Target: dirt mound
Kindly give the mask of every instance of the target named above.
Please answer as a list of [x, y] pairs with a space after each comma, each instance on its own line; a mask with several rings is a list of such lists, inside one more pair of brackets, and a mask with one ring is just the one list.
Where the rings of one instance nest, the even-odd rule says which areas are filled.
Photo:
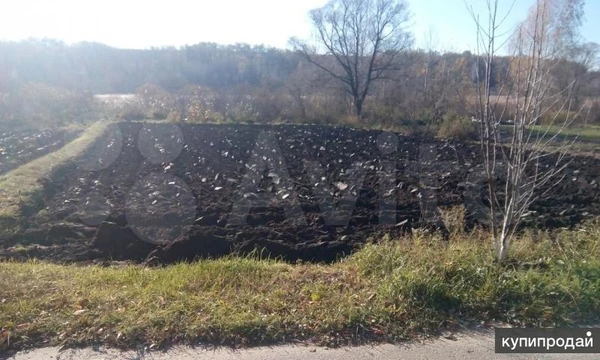
[[[68, 236], [69, 243], [44, 238], [44, 246], [53, 246], [55, 250], [35, 255], [56, 260], [86, 260], [94, 258], [168, 263], [202, 257], [217, 257], [232, 253], [262, 252], [263, 256], [280, 257], [288, 260], [331, 261], [350, 253], [371, 238], [375, 239], [386, 233], [396, 235], [415, 227], [443, 228], [436, 208], [464, 204], [469, 211], [469, 224], [481, 222], [483, 179], [476, 146], [458, 142], [426, 140], [411, 136], [345, 128], [315, 126], [187, 125], [122, 123], [108, 136], [97, 143], [80, 159], [56, 171], [44, 185], [46, 208], [29, 221], [21, 236], [60, 224], [78, 224], [94, 231], [76, 231]], [[571, 226], [590, 216], [600, 215], [600, 162], [594, 158], [574, 158], [567, 169], [565, 181], [533, 205], [525, 224], [549, 227]], [[12, 257], [5, 238], [0, 256]]]

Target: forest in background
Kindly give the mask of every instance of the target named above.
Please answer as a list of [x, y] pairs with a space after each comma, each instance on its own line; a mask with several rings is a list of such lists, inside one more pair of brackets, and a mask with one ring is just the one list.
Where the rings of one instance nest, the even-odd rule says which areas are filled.
[[[258, 46], [205, 43], [177, 48], [159, 48], [143, 50], [118, 49], [95, 43], [66, 44], [52, 40], [29, 40], [18, 42], [0, 42], [0, 121], [51, 126], [93, 120], [99, 114], [129, 120], [147, 118], [194, 122], [266, 122], [340, 124], [399, 129], [404, 131], [425, 132], [437, 129], [445, 121], [468, 118], [473, 115], [472, 106], [477, 70], [481, 63], [476, 56], [467, 51], [460, 53], [439, 52], [434, 49], [409, 49], [400, 53], [394, 60], [397, 70], [384, 79], [374, 83], [365, 102], [364, 112], [360, 118], [352, 115], [352, 102], [344, 88], [324, 72], [306, 61], [299, 52]], [[559, 89], [575, 81], [573, 100], [576, 106], [585, 106], [590, 110], [585, 122], [600, 123], [600, 73], [587, 58], [580, 61], [566, 60], [553, 69], [553, 79]], [[136, 93], [140, 97], [111, 109], [100, 106], [93, 99], [96, 94], [121, 94]], [[500, 92], [503, 75], [510, 70], [510, 57], [497, 57], [492, 67], [493, 88]], [[321, 55], [321, 63], [335, 62], [331, 55]], [[468, 125], [463, 120], [459, 127]]]

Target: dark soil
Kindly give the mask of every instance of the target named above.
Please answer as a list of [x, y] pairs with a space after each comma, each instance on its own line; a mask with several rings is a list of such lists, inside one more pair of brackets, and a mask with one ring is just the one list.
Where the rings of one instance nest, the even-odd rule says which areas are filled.
[[57, 129], [53, 130], [10, 130], [3, 126], [0, 126], [0, 174], [3, 174], [17, 167], [58, 149], [76, 137], [79, 132], [61, 130]]
[[[349, 254], [366, 242], [378, 239], [388, 232], [393, 236], [419, 226], [445, 231], [436, 208], [464, 204], [469, 212], [468, 225], [486, 221], [479, 215], [483, 190], [476, 146], [464, 143], [424, 139], [402, 135], [392, 136], [376, 131], [316, 126], [198, 125], [180, 125], [181, 133], [174, 125], [123, 123], [113, 129], [113, 136], [102, 139], [81, 159], [58, 170], [43, 183], [46, 208], [28, 220], [20, 234], [0, 240], [0, 258], [38, 257], [58, 261], [87, 261], [130, 260], [158, 264], [238, 253], [255, 253], [287, 260], [330, 261]], [[566, 179], [533, 204], [524, 225], [548, 228], [572, 226], [591, 216], [600, 215], [600, 160], [577, 156], [565, 171]], [[107, 150], [107, 143], [120, 152], [116, 156]], [[88, 166], [92, 162], [104, 166]]]

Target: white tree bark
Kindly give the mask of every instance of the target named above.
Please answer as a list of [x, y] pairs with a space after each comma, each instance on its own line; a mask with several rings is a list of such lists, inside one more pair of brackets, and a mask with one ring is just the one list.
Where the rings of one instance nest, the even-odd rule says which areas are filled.
[[[574, 140], [564, 141], [560, 136], [580, 113], [572, 108], [572, 91], [574, 82], [563, 88], [557, 88], [551, 74], [561, 58], [564, 48], [556, 43], [559, 36], [557, 21], [566, 21], [564, 16], [557, 16], [549, 6], [560, 0], [537, 0], [526, 21], [521, 24], [510, 38], [504, 39], [498, 35], [504, 21], [498, 19], [498, 0], [486, 0], [488, 7], [488, 23], [483, 23], [470, 7], [470, 11], [478, 29], [478, 54], [483, 66], [477, 66], [476, 87], [476, 110], [480, 123], [480, 144], [487, 183], [490, 208], [489, 213], [492, 239], [498, 261], [506, 260], [511, 240], [531, 204], [542, 195], [538, 190], [543, 187], [548, 189], [563, 179], [563, 170], [568, 164], [567, 152]], [[502, 87], [492, 90], [493, 73], [492, 68], [497, 52], [507, 41], [511, 42], [511, 66], [507, 74], [500, 74]], [[506, 141], [499, 124], [509, 109], [510, 104], [514, 104], [514, 118]], [[578, 9], [562, 9], [560, 13], [576, 13]], [[580, 1], [562, 1], [577, 7]], [[576, 24], [562, 24], [565, 28], [574, 29]], [[548, 122], [540, 128], [541, 120], [550, 118]], [[504, 178], [504, 185], [501, 189], [498, 178]], [[576, 23], [580, 19], [573, 15], [572, 21]], [[566, 118], [558, 119], [560, 114], [566, 114]], [[484, 68], [484, 73], [480, 74], [480, 68]]]

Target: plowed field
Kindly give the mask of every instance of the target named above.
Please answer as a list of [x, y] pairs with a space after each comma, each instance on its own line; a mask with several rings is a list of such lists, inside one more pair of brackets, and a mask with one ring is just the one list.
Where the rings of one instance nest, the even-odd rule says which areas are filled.
[[[184, 125], [122, 123], [115, 126], [82, 157], [57, 170], [44, 182], [43, 207], [24, 224], [20, 233], [0, 240], [0, 256], [6, 258], [37, 257], [60, 261], [127, 260], [163, 263], [257, 251], [288, 260], [331, 261], [348, 254], [367, 241], [380, 239], [385, 232], [395, 235], [416, 227], [443, 228], [436, 208], [464, 204], [469, 212], [468, 224], [486, 221], [481, 217], [483, 184], [477, 146], [458, 142], [420, 139], [416, 137], [373, 131], [318, 126]], [[600, 215], [600, 160], [578, 156], [567, 166], [565, 179], [534, 204], [524, 224], [547, 228], [571, 226], [592, 215]]]

